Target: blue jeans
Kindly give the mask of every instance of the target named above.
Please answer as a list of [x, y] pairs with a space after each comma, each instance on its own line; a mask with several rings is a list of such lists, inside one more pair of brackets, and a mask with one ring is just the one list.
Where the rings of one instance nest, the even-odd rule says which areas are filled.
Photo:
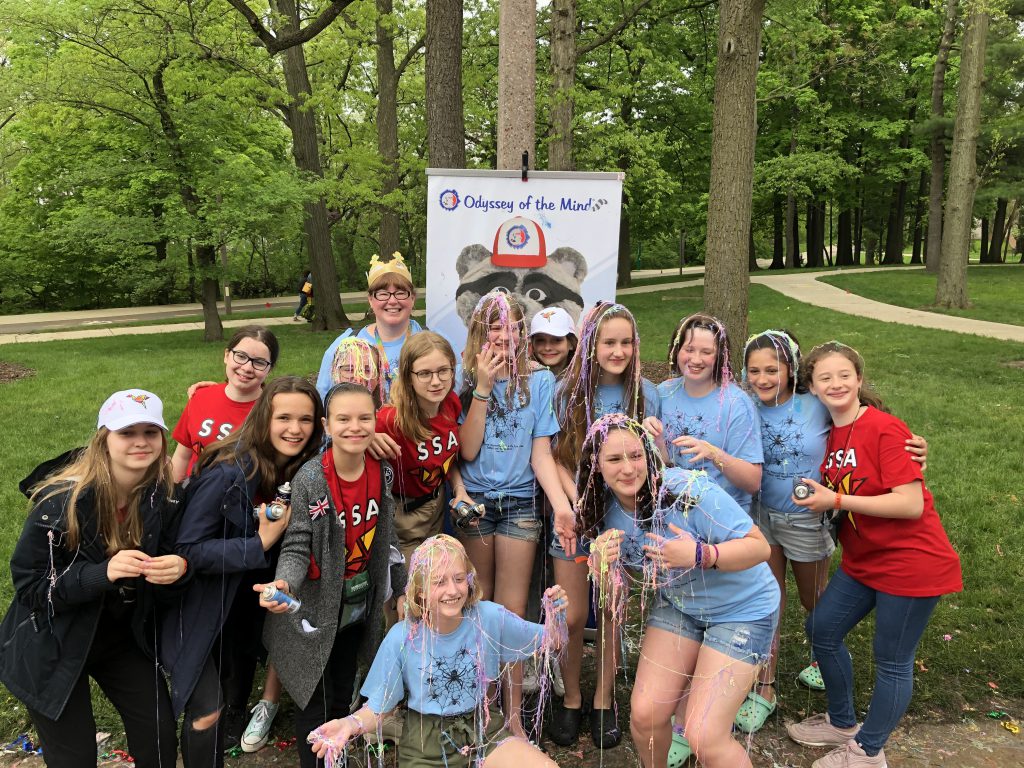
[[845, 637], [873, 608], [876, 612], [876, 627], [873, 644], [876, 671], [875, 685], [867, 715], [856, 739], [866, 753], [873, 756], [881, 750], [907, 708], [912, 697], [914, 660], [917, 646], [939, 597], [902, 597], [877, 591], [857, 581], [840, 569], [834, 574], [812, 613], [807, 618], [805, 627], [825, 684], [830, 722], [837, 727], [848, 728], [856, 724], [853, 696], [853, 677], [852, 660], [844, 642]]

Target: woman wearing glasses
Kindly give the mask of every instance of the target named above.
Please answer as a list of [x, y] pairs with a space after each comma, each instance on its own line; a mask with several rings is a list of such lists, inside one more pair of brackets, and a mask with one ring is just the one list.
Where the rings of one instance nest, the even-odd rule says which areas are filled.
[[396, 472], [392, 487], [396, 502], [395, 525], [401, 549], [407, 560], [415, 548], [428, 538], [441, 533], [443, 522], [443, 484], [446, 478], [451, 482], [455, 501], [473, 502], [467, 495], [456, 461], [459, 448], [459, 417], [462, 409], [460, 400], [453, 390], [456, 359], [450, 344], [437, 333], [422, 330], [405, 343], [391, 392], [391, 403], [378, 411], [376, 433], [371, 455], [391, 460]]
[[[372, 256], [368, 273], [368, 297], [370, 308], [375, 316], [375, 322], [366, 326], [359, 331], [357, 338], [367, 341], [377, 349], [380, 360], [381, 383], [386, 399], [389, 395], [391, 384], [398, 371], [399, 355], [407, 339], [423, 330], [411, 316], [417, 293], [410, 272], [400, 253], [396, 252], [390, 261], [381, 261], [377, 255]], [[325, 393], [331, 387], [331, 370], [335, 351], [342, 340], [352, 334], [350, 330], [346, 330], [325, 350], [317, 381], [318, 390]]]
[[178, 444], [172, 457], [172, 471], [175, 482], [180, 482], [189, 475], [204, 448], [225, 437], [242, 424], [260, 395], [264, 381], [278, 358], [279, 348], [277, 339], [267, 328], [257, 325], [241, 327], [229, 341], [224, 353], [226, 382], [210, 386], [199, 385], [188, 402], [172, 434]]

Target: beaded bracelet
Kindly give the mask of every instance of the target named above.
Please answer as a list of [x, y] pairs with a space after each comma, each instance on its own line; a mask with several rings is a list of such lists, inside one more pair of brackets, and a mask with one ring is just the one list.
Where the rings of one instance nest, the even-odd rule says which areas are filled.
[[485, 396], [480, 393], [474, 389], [472, 392], [473, 399], [483, 402], [486, 402], [490, 400], [490, 395]]

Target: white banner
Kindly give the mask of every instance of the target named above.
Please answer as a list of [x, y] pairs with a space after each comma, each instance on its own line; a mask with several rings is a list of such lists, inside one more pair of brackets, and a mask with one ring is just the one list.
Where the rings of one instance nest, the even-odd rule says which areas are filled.
[[615, 173], [532, 172], [524, 183], [519, 172], [428, 169], [426, 313], [428, 327], [448, 338], [459, 355], [465, 345], [468, 319], [481, 296], [498, 287], [518, 296], [527, 310], [527, 325], [536, 311], [548, 306], [561, 306], [577, 321], [582, 310], [600, 299], [614, 301], [623, 174]]

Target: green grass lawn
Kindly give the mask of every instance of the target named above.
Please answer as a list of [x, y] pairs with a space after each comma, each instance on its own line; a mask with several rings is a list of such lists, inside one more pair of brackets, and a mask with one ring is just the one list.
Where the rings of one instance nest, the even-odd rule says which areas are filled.
[[[1024, 512], [1020, 479], [1020, 435], [1024, 433], [1024, 369], [1004, 364], [1024, 360], [1024, 345], [855, 318], [798, 303], [757, 284], [750, 288], [750, 330], [784, 327], [796, 332], [806, 348], [835, 337], [861, 350], [867, 361], [869, 375], [892, 410], [930, 442], [928, 481], [951, 540], [963, 559], [966, 591], [942, 600], [921, 643], [918, 659], [927, 671], [918, 671], [912, 712], [957, 719], [966, 705], [979, 704], [991, 693], [989, 681], [1008, 697], [1024, 698], [1024, 603], [1019, 599], [1024, 569], [1024, 541], [1018, 532]], [[0, 478], [0, 561], [8, 561], [28, 509], [15, 484], [36, 464], [86, 440], [95, 427], [97, 408], [111, 392], [132, 386], [150, 389], [164, 398], [167, 421], [172, 425], [183, 407], [189, 382], [222, 377], [221, 344], [203, 344], [199, 331], [1, 346], [0, 360], [33, 368], [36, 376], [0, 385]], [[679, 318], [701, 308], [700, 288], [624, 297], [639, 319], [644, 360], [664, 360], [669, 338]], [[317, 370], [323, 350], [334, 336], [296, 325], [274, 328], [283, 349], [276, 374], [307, 374]], [[808, 661], [798, 599], [791, 591], [779, 675], [790, 680]], [[851, 645], [858, 676], [858, 708], [865, 706], [872, 676], [869, 625], [856, 630]], [[0, 737], [7, 741], [28, 726], [24, 708], [0, 689]], [[820, 697], [784, 695], [792, 686], [783, 688], [782, 710], [785, 717], [797, 717], [796, 710], [820, 705]], [[118, 717], [104, 704], [97, 711], [98, 729], [120, 732]], [[0, 579], [0, 606], [13, 597], [9, 579]]]
[[972, 266], [967, 272], [968, 292], [971, 305], [968, 309], [941, 309], [934, 306], [937, 277], [923, 270], [887, 271], [883, 274], [865, 273], [821, 277], [822, 281], [865, 297], [885, 303], [916, 309], [982, 320], [1020, 325], [1024, 325], [1024, 266], [1010, 265], [1006, 266]]

